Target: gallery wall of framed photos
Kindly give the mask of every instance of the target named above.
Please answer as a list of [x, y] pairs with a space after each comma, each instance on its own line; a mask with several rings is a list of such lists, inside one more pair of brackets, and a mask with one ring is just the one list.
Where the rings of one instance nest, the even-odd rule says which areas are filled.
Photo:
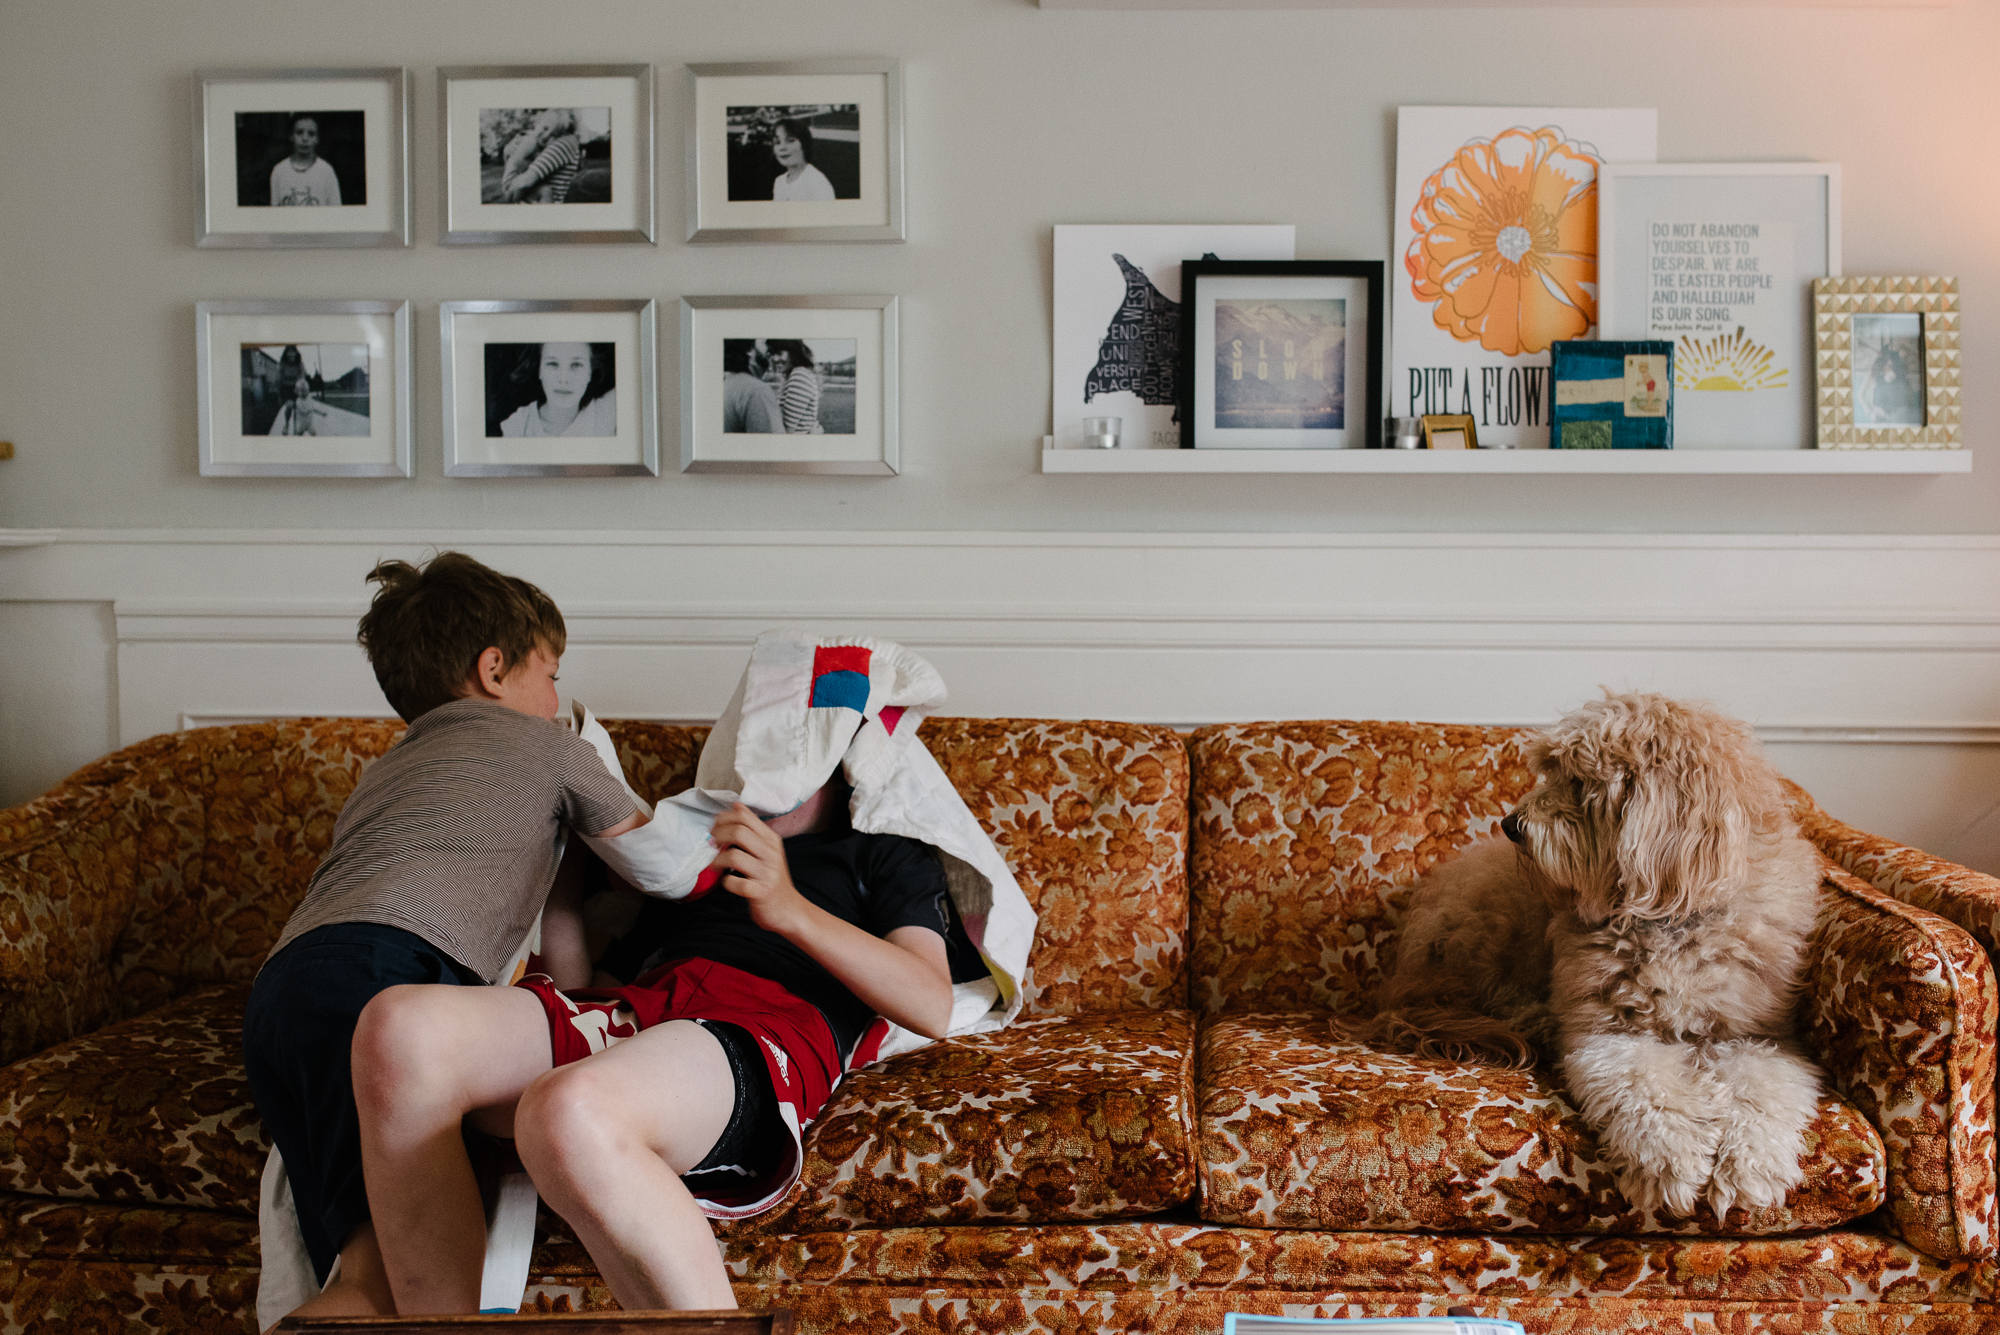
[[[1165, 476], [1108, 483], [1040, 476], [1041, 437], [1067, 429], [1051, 412], [1052, 343], [1063, 316], [1057, 226], [1290, 227], [1283, 254], [1202, 248], [1178, 255], [1383, 263], [1383, 419], [1403, 415], [1410, 364], [1499, 373], [1503, 395], [1511, 365], [1397, 361], [1410, 219], [1399, 209], [1400, 107], [1634, 108], [1652, 111], [1659, 162], [1838, 162], [1843, 276], [1958, 279], [1963, 355], [1975, 361], [1990, 316], [1978, 296], [1999, 263], [1981, 237], [1984, 82], [1963, 56], [2000, 32], [1983, 5], [1900, 11], [1735, 7], [1730, 40], [1785, 56], [1717, 89], [1630, 64], [1666, 11], [1598, 5], [1564, 13], [1560, 59], [1510, 11], [1452, 10], [1453, 41], [1441, 50], [1427, 36], [1439, 12], [1391, 8], [1120, 13], [878, 0], [834, 14], [784, 0], [761, 16], [697, 4], [644, 13], [617, 3], [555, 28], [527, 0], [494, 0], [476, 20], [425, 9], [384, 30], [344, 0], [318, 16], [223, 0], [170, 20], [137, 0], [89, 0], [88, 24], [18, 16], [0, 60], [0, 104], [60, 149], [15, 171], [0, 246], [8, 308], [4, 437], [17, 443], [0, 506], [16, 525], [419, 522], [618, 526], [669, 524], [977, 528], [1548, 529], [1604, 523], [1603, 482], [1564, 476], [1506, 480], [1503, 512], [1477, 479], [1354, 477], [1286, 487], [1227, 472], [1195, 487]], [[687, 296], [847, 297], [897, 297], [899, 473], [893, 482], [681, 471], [679, 304]], [[465, 477], [446, 473], [438, 310], [446, 301], [655, 301], [658, 476]], [[248, 300], [410, 303], [411, 475], [372, 478], [203, 477], [195, 306]], [[1618, 493], [1619, 526], [1975, 531], [2000, 512], [2000, 486], [1978, 471], [1954, 486], [1752, 477], [1723, 488], [1685, 479]], [[1891, 77], [1923, 85], [1924, 106], [1861, 106], [1836, 90]], [[854, 214], [822, 229], [886, 229], [902, 239], [806, 240], [794, 214], [819, 207]], [[1978, 454], [1981, 384], [1966, 374], [1962, 440]], [[1174, 404], [1145, 405], [1148, 446], [1177, 437]], [[1675, 405], [1676, 452], [1696, 444], [1693, 394]], [[867, 124], [896, 105], [900, 145]], [[1478, 431], [1481, 446], [1507, 441], [1497, 418]], [[815, 359], [829, 405], [846, 393]], [[1862, 352], [1888, 347], [1864, 325]]]

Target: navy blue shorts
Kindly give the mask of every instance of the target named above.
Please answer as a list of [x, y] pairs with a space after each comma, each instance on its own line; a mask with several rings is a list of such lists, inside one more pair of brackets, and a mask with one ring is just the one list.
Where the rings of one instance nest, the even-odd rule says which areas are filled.
[[320, 927], [295, 940], [265, 964], [254, 983], [242, 1026], [245, 1068], [260, 1118], [284, 1159], [298, 1209], [300, 1227], [317, 1276], [322, 1285], [350, 1231], [369, 1218], [350, 1065], [352, 1038], [360, 1012], [378, 992], [403, 983], [486, 984], [479, 974], [412, 932], [383, 925], [351, 922]]

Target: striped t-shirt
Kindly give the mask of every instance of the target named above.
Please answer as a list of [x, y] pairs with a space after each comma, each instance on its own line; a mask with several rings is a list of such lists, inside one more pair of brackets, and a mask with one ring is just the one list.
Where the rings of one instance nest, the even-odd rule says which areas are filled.
[[330, 847], [272, 953], [322, 925], [359, 922], [393, 926], [420, 936], [491, 981], [507, 963], [543, 907], [560, 859], [567, 828], [595, 834], [634, 815], [632, 799], [590, 745], [559, 725], [485, 700], [459, 699], [420, 714], [399, 742], [366, 769], [336, 821]]
[[820, 388], [817, 374], [811, 368], [799, 367], [791, 371], [784, 384], [781, 399], [781, 409], [786, 432], [793, 434], [820, 434], [824, 431], [818, 417]]

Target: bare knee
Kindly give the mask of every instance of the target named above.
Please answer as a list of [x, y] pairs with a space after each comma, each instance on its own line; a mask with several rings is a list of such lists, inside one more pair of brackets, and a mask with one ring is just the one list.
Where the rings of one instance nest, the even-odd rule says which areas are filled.
[[407, 1107], [442, 1096], [452, 1064], [453, 1046], [441, 1016], [436, 989], [422, 985], [396, 985], [371, 998], [358, 1019], [352, 1043], [352, 1076], [357, 1107], [380, 1112], [391, 1105]]

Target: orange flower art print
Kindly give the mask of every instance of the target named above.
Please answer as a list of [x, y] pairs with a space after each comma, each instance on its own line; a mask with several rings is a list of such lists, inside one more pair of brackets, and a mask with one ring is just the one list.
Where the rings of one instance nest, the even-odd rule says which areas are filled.
[[1434, 323], [1455, 338], [1507, 356], [1544, 352], [1554, 341], [1579, 337], [1596, 323], [1596, 156], [1588, 146], [1566, 139], [1558, 126], [1536, 130], [1510, 129], [1489, 140], [1472, 140], [1425, 181], [1411, 215], [1414, 234], [1404, 260], [1417, 300], [1433, 304]]

